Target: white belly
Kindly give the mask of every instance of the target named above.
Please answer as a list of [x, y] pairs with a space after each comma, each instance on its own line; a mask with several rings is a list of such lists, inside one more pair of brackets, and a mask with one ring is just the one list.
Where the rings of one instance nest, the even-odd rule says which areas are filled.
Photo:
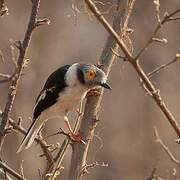
[[87, 90], [87, 89], [80, 87], [79, 89], [76, 85], [75, 87], [66, 87], [63, 92], [63, 93], [60, 94], [57, 102], [52, 106], [43, 111], [40, 116], [43, 120], [44, 121], [51, 118], [57, 117], [61, 117], [66, 116], [69, 111], [71, 111], [77, 107], [82, 99], [85, 97]]

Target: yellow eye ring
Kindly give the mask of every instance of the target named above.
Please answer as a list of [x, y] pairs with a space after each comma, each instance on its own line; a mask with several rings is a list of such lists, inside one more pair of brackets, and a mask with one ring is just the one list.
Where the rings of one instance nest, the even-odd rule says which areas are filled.
[[86, 74], [89, 79], [93, 79], [95, 75], [95, 72], [93, 71], [87, 71]]

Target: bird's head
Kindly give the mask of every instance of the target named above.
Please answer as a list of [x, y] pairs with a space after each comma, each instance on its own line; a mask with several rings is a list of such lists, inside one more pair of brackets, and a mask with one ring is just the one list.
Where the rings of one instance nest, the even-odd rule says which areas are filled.
[[77, 76], [79, 81], [85, 86], [89, 89], [94, 88], [98, 86], [101, 86], [108, 89], [112, 89], [111, 88], [106, 81], [107, 79], [107, 77], [105, 73], [100, 69], [94, 65], [90, 64], [77, 64]]

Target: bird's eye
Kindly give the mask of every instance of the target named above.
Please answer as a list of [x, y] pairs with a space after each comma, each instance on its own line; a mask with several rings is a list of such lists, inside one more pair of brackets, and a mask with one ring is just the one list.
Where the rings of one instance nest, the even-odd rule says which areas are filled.
[[87, 71], [86, 74], [89, 79], [90, 79], [94, 78], [95, 74], [95, 72], [93, 71]]

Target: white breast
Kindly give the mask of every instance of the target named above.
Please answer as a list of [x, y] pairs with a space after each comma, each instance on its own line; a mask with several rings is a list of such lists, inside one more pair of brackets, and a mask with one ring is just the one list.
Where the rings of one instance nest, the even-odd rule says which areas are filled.
[[46, 120], [51, 118], [60, 117], [66, 116], [69, 111], [71, 111], [77, 107], [82, 99], [84, 98], [88, 90], [83, 87], [75, 86], [73, 87], [66, 87], [63, 92], [62, 91], [59, 95], [58, 101], [52, 106], [48, 108], [42, 112], [41, 116], [43, 116], [43, 119]]

